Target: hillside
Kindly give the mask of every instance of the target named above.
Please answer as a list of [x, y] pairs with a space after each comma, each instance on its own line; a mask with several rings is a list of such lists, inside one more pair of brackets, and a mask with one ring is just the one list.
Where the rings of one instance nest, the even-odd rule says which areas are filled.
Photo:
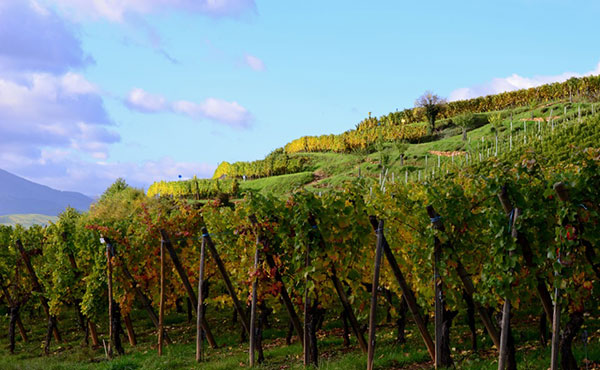
[[56, 216], [70, 206], [76, 209], [84, 211], [87, 210], [92, 202], [92, 199], [80, 193], [74, 192], [56, 190], [49, 187], [35, 183], [0, 169], [0, 215], [25, 214], [37, 214], [51, 216]]
[[[379, 117], [367, 117], [354, 128], [339, 135], [306, 136], [295, 140], [269, 154], [265, 159], [248, 162], [222, 163], [216, 170], [212, 180], [195, 180], [155, 183], [149, 188], [148, 195], [169, 195], [197, 199], [210, 199], [222, 193], [238, 199], [246, 190], [283, 196], [299, 188], [320, 192], [342, 187], [347, 183], [361, 177], [376, 184], [384, 178], [388, 181], [416, 181], [450, 171], [452, 167], [470, 165], [485, 158], [523, 147], [535, 140], [541, 140], [564, 121], [580, 121], [598, 112], [597, 96], [600, 90], [600, 77], [590, 77], [559, 84], [544, 85], [540, 87], [468, 100], [449, 103], [439, 116], [434, 132], [428, 133], [424, 113], [417, 108], [392, 113]], [[458, 118], [470, 114], [472, 122], [467, 125], [464, 135]], [[571, 95], [574, 84], [579, 84], [576, 96]]]

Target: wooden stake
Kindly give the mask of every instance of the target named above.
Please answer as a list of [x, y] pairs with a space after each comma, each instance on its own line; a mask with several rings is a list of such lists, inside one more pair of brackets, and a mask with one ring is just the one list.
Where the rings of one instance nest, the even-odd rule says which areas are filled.
[[[546, 286], [546, 282], [544, 278], [540, 276], [537, 276], [537, 284], [536, 286], [545, 314], [551, 322], [553, 316], [552, 307], [552, 303], [550, 295]], [[527, 239], [514, 228], [513, 229], [512, 233], [516, 233], [516, 238], [521, 250], [525, 261], [525, 265], [530, 269], [535, 271], [537, 268], [533, 261], [533, 253]], [[509, 198], [507, 187], [506, 184], [498, 195], [498, 197], [503, 208], [508, 218], [513, 211], [513, 206]]]
[[[161, 229], [160, 231], [161, 237], [164, 242], [164, 246], [167, 250], [182, 282], [187, 293], [188, 297], [191, 301], [193, 306], [197, 306], [198, 304], [196, 295], [189, 281], [186, 271], [182, 265], [174, 248], [166, 231]], [[205, 318], [204, 317], [201, 323], [205, 332], [208, 341], [214, 349], [217, 345], [211, 330]]]
[[559, 348], [560, 316], [560, 306], [559, 297], [560, 291], [556, 285], [554, 295], [555, 293], [554, 306], [553, 318], [552, 325], [552, 333], [551, 356], [551, 370], [558, 370], [559, 366], [558, 358]]
[[304, 300], [303, 315], [304, 324], [303, 333], [303, 363], [304, 367], [309, 366], [311, 361], [310, 350], [310, 336], [308, 324], [310, 319], [309, 306], [310, 308], [310, 301], [308, 285], [309, 280], [308, 269], [310, 265], [310, 246], [308, 243], [306, 246], [305, 263], [305, 269], [306, 273], [305, 284]]
[[[511, 303], [509, 298], [505, 296], [505, 301], [503, 307], [503, 313], [501, 327], [501, 334], [499, 352], [498, 370], [504, 370], [508, 356], [508, 339], [510, 328], [510, 317]], [[514, 239], [518, 238], [518, 234], [516, 228], [516, 223], [517, 219], [520, 215], [520, 211], [517, 207], [513, 212], [511, 223], [511, 234]], [[512, 257], [513, 255], [513, 251], [509, 251], [507, 256]], [[508, 272], [512, 275], [512, 269]]]
[[162, 356], [163, 344], [163, 332], [164, 312], [164, 308], [165, 290], [164, 292], [165, 284], [164, 269], [165, 265], [164, 256], [164, 247], [165, 241], [161, 239], [160, 252], [160, 289], [159, 312], [159, 317], [158, 340], [158, 356]]
[[360, 329], [358, 322], [347, 297], [342, 284], [337, 276], [335, 265], [332, 264], [331, 274], [331, 278], [337, 293], [344, 309], [350, 322], [353, 332], [356, 337], [360, 347], [363, 352], [368, 353], [368, 346]]
[[92, 344], [93, 348], [95, 348], [99, 347], [99, 341], [98, 337], [97, 330], [95, 323], [90, 320], [89, 319], [88, 324], [90, 336], [92, 340]]
[[110, 243], [102, 238], [101, 237], [101, 241], [106, 244], [107, 271], [108, 298], [109, 324], [109, 341], [108, 348], [106, 352], [108, 359], [112, 358], [113, 353], [114, 339], [115, 333], [113, 333], [113, 298], [112, 275], [112, 253], [111, 249], [112, 247]]
[[[8, 289], [4, 284], [4, 279], [2, 275], [0, 275], [0, 286], [2, 290], [6, 300], [8, 303], [10, 307], [16, 306], [15, 305], [15, 303], [12, 298]], [[17, 314], [17, 318], [16, 325], [18, 328], [21, 336], [24, 342], [26, 343], [28, 342], [28, 338], [26, 332], [26, 331], [23, 325], [19, 314]]]
[[[141, 304], [146, 311], [149, 317], [158, 331], [159, 324], [159, 320], [158, 316], [155, 311], [150, 300], [146, 295], [141, 289], [139, 285], [127, 267], [125, 261], [115, 252], [114, 245], [112, 246], [113, 252], [113, 256], [119, 260], [121, 269], [126, 278], [130, 281], [130, 285], [132, 289], [133, 289]], [[164, 337], [164, 344], [170, 344], [170, 340], [166, 330], [163, 327]]]
[[256, 240], [253, 275], [252, 286], [251, 311], [250, 322], [249, 349], [249, 363], [252, 368], [255, 364], [255, 340], [256, 330], [255, 326], [256, 320], [257, 288], [258, 280], [257, 275], [259, 255], [259, 238], [257, 233]]
[[380, 219], [377, 232], [377, 242], [374, 266], [373, 280], [372, 285], [369, 325], [368, 355], [367, 370], [373, 370], [373, 365], [375, 346], [376, 322], [377, 294], [383, 246], [383, 233], [384, 221]]
[[196, 361], [200, 363], [203, 359], [203, 350], [202, 327], [202, 323], [204, 319], [204, 295], [203, 291], [205, 259], [205, 250], [206, 240], [203, 236], [202, 241], [200, 255], [200, 264], [199, 269], [198, 288], [197, 311], [196, 336]]
[[[435, 307], [434, 317], [435, 323], [435, 358], [434, 365], [437, 370], [440, 367], [442, 362], [441, 356], [442, 350], [442, 342], [443, 330], [442, 326], [443, 322], [443, 295], [442, 282], [439, 271], [439, 266], [441, 259], [442, 246], [439, 238], [435, 237], [434, 256], [434, 285]], [[428, 211], [430, 217], [435, 228], [440, 229], [442, 228], [436, 224], [439, 220], [439, 214], [438, 216], [430, 205]], [[432, 212], [429, 211], [431, 208]]]
[[299, 318], [296, 312], [293, 304], [289, 296], [288, 292], [278, 268], [277, 267], [273, 258], [268, 252], [265, 257], [268, 265], [271, 269], [275, 268], [275, 280], [281, 284], [281, 288], [280, 295], [285, 307], [288, 312], [291, 321], [293, 326], [296, 331], [298, 338], [299, 342], [303, 345], [303, 334], [302, 327], [300, 323]]
[[[44, 292], [42, 287], [34, 270], [28, 255], [24, 248], [21, 240], [17, 240], [16, 243], [17, 248], [19, 251], [29, 275], [31, 279], [33, 290], [39, 293], [40, 302], [45, 313], [48, 319], [50, 318], [50, 314], [48, 302], [47, 298], [44, 296]], [[63, 341], [57, 328], [55, 324], [53, 328], [53, 333], [55, 340], [59, 342]]]
[[[334, 264], [331, 264], [331, 272], [330, 276], [339, 298], [350, 322], [353, 332], [357, 338], [357, 340], [362, 351], [366, 353], [368, 350], [367, 342], [365, 340], [358, 324], [358, 322], [346, 295], [342, 284], [337, 276], [337, 272]], [[326, 246], [322, 234], [318, 231], [318, 227], [316, 223], [313, 219], [309, 219], [310, 226], [315, 230], [316, 240], [321, 250], [325, 250]]]
[[[488, 333], [494, 344], [498, 349], [500, 346], [500, 336], [491, 319], [486, 309], [483, 307], [476, 301], [474, 301], [474, 305]], [[456, 271], [463, 284], [464, 289], [467, 294], [472, 297], [475, 292], [475, 288], [470, 275], [466, 270], [460, 259], [457, 256], [456, 261]], [[427, 211], [430, 218], [436, 229], [443, 231], [445, 230], [441, 218], [432, 206], [427, 206]], [[436, 239], [439, 244], [439, 240], [436, 237]]]
[[131, 346], [135, 347], [137, 344], [136, 336], [134, 330], [132, 322], [129, 314], [123, 316], [124, 321], [126, 328], [129, 342]]
[[[133, 289], [141, 304], [143, 308], [144, 308], [155, 327], [158, 330], [159, 319], [154, 309], [150, 300], [142, 290], [137, 282], [134, 277], [129, 270], [125, 261], [117, 254], [113, 243], [108, 238], [104, 237], [103, 239], [107, 244], [110, 243], [112, 256], [119, 261], [119, 265], [125, 277], [129, 280], [131, 289]], [[167, 330], [163, 330], [164, 334], [164, 344], [170, 344], [170, 339], [166, 331]]]
[[[552, 333], [551, 356], [551, 370], [557, 370], [559, 367], [558, 359], [560, 334], [560, 303], [559, 299], [560, 291], [555, 282], [554, 299], [553, 303], [554, 305], [553, 310]], [[554, 189], [559, 199], [563, 202], [565, 202], [569, 200], [568, 192], [563, 182], [561, 182], [554, 184]], [[555, 271], [555, 278], [557, 275]]]
[[235, 308], [238, 313], [240, 320], [241, 324], [248, 335], [250, 334], [247, 315], [243, 309], [231, 282], [229, 275], [222, 260], [219, 255], [213, 242], [207, 230], [204, 226], [202, 229], [203, 239], [206, 239], [206, 245], [208, 248], [216, 263], [218, 269], [224, 281], [229, 294], [231, 297]]
[[[417, 303], [413, 292], [406, 281], [394, 255], [384, 235], [383, 238], [383, 250], [396, 279], [402, 291], [403, 298], [406, 302], [428, 350], [428, 352], [432, 360], [435, 360], [435, 349], [433, 341], [429, 333], [422, 317], [420, 309]], [[378, 227], [378, 219], [374, 216], [370, 216], [370, 221], [373, 228], [376, 231]]]

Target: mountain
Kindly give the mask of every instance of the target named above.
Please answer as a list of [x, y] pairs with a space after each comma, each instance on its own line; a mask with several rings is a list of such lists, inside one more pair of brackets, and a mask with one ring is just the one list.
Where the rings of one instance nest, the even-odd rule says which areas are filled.
[[53, 189], [49, 187], [32, 182], [0, 169], [0, 215], [19, 214], [38, 214], [52, 216], [56, 216], [63, 211], [69, 206], [82, 211], [86, 211], [94, 200], [80, 193], [67, 191], [61, 191]]

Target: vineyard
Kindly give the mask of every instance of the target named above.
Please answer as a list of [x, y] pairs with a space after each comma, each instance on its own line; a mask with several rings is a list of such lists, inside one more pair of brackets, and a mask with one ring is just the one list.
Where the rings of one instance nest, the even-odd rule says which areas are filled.
[[182, 198], [187, 198], [204, 199], [214, 197], [221, 193], [231, 195], [237, 194], [239, 190], [239, 184], [237, 180], [225, 179], [221, 180], [219, 179], [212, 180], [206, 179], [198, 179], [195, 177], [189, 180], [167, 182], [163, 181], [153, 183], [149, 188], [147, 194], [149, 197], [158, 196], [172, 196]]
[[[393, 144], [373, 154], [379, 163], [371, 163], [358, 153], [364, 168], [341, 185], [318, 190], [302, 189], [277, 196], [254, 191], [244, 192], [241, 176], [256, 178], [305, 171], [312, 157], [293, 157], [288, 147], [255, 166], [255, 173], [241, 163], [222, 170], [223, 179], [155, 183], [146, 193], [117, 180], [85, 214], [68, 208], [50, 227], [0, 227], [0, 285], [8, 330], [1, 338], [8, 348], [0, 361], [3, 368], [16, 368], [9, 353], [29, 361], [29, 367], [45, 368], [49, 364], [32, 358], [68, 356], [81, 341], [84, 349], [73, 362], [74, 369], [99, 365], [109, 368], [234, 368], [253, 365], [268, 368], [409, 368], [454, 367], [467, 369], [526, 368], [576, 369], [600, 367], [600, 166], [600, 121], [592, 104], [562, 106], [544, 107], [543, 120], [520, 121], [531, 112], [502, 113], [493, 131], [489, 125], [472, 129], [465, 143], [452, 126], [448, 141], [409, 147], [404, 164], [394, 168], [386, 158]], [[377, 127], [359, 127], [360, 139], [352, 143], [350, 134], [336, 144], [337, 135], [298, 140], [298, 151], [343, 151], [375, 142], [381, 134], [384, 142], [411, 138], [411, 130], [426, 130], [425, 125], [386, 125], [390, 136]], [[560, 85], [539, 90], [550, 97], [564, 97], [566, 86]], [[509, 100], [524, 99], [517, 91]], [[188, 201], [215, 197], [206, 203]], [[235, 202], [218, 194], [240, 197]], [[498, 107], [483, 105], [477, 112]]]
[[[305, 136], [294, 140], [269, 155], [264, 159], [251, 162], [222, 163], [215, 172], [213, 178], [218, 179], [223, 175], [240, 179], [244, 177], [251, 179], [301, 172], [307, 170], [306, 157], [297, 157], [289, 156], [297, 153], [332, 152], [337, 153], [374, 152], [378, 143], [402, 141], [409, 143], [420, 143], [440, 139], [428, 133], [423, 108], [411, 108], [378, 117], [368, 117], [357, 124], [356, 128], [337, 135]], [[565, 82], [544, 85], [534, 88], [520, 90], [466, 100], [448, 102], [440, 112], [440, 125], [453, 125], [452, 119], [464, 113], [482, 113], [507, 110], [514, 111], [524, 108], [530, 112], [541, 106], [548, 106], [557, 101], [568, 102], [568, 105], [589, 101], [597, 101], [600, 96], [600, 75], [578, 78], [572, 78]]]
[[217, 179], [223, 176], [241, 179], [245, 177], [249, 179], [255, 179], [265, 177], [296, 173], [304, 170], [305, 166], [306, 158], [301, 156], [291, 157], [281, 149], [278, 149], [269, 154], [264, 160], [259, 160], [251, 162], [236, 162], [232, 164], [223, 161], [215, 171], [212, 179]]

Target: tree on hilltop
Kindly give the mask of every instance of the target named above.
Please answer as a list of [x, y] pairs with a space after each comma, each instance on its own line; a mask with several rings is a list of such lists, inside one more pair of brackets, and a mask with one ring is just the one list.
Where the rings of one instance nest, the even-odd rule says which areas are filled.
[[430, 91], [426, 91], [425, 93], [418, 98], [415, 102], [415, 106], [424, 108], [426, 116], [429, 122], [429, 129], [428, 127], [429, 134], [432, 134], [435, 128], [435, 121], [438, 115], [442, 110], [446, 103], [445, 99], [435, 94]]

